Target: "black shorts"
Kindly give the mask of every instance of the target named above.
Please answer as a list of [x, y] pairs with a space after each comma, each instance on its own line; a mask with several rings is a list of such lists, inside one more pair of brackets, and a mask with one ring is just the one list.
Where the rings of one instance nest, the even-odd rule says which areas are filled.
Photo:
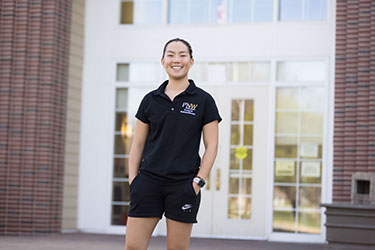
[[162, 218], [164, 212], [166, 218], [181, 222], [190, 223], [197, 223], [196, 217], [199, 209], [201, 193], [196, 194], [192, 184], [192, 180], [177, 183], [171, 182], [164, 182], [153, 178], [143, 173], [139, 173], [132, 182], [130, 186], [130, 208], [128, 214], [129, 217], [157, 217]]

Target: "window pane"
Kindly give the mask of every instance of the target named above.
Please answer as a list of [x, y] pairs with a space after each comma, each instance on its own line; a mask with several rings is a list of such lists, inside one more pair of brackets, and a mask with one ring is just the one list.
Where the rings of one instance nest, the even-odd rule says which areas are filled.
[[231, 116], [232, 121], [238, 121], [240, 120], [241, 104], [241, 100], [232, 100], [232, 118]]
[[229, 15], [229, 22], [250, 22], [251, 18], [251, 1], [247, 0], [228, 0], [227, 5], [228, 3], [229, 9], [228, 8]]
[[225, 82], [227, 78], [226, 75], [227, 75], [226, 70], [226, 64], [222, 63], [210, 63], [208, 66], [208, 81], [211, 82]]
[[135, 14], [135, 19], [134, 23], [139, 24], [160, 24], [162, 20], [162, 0], [149, 0], [145, 1], [136, 1], [134, 10]]
[[134, 2], [130, 0], [125, 1], [127, 2], [123, 1], [121, 4], [121, 18], [120, 23], [123, 24], [132, 24], [133, 22], [133, 14]]
[[299, 190], [299, 208], [309, 208], [318, 209], [320, 208], [321, 196], [321, 187], [300, 187]]
[[240, 145], [240, 125], [234, 124], [232, 124], [231, 127], [231, 145]]
[[277, 160], [275, 163], [274, 178], [274, 182], [294, 183], [296, 182], [296, 162], [292, 160]]
[[321, 162], [309, 161], [304, 161], [300, 162], [300, 183], [321, 183], [321, 179], [322, 167]]
[[129, 191], [129, 183], [127, 182], [113, 182], [113, 196], [112, 200], [115, 201], [121, 201], [125, 202], [130, 200]]
[[128, 215], [127, 217], [129, 207], [128, 206], [114, 205], [112, 207], [112, 217], [111, 222], [112, 220], [112, 225], [127, 225], [127, 221]]
[[253, 100], [245, 100], [245, 109], [244, 120], [247, 121], [253, 121], [254, 102]]
[[276, 133], [290, 133], [297, 134], [298, 132], [298, 113], [296, 112], [277, 112], [276, 115]]
[[327, 16], [327, 1], [325, 0], [305, 0], [304, 7], [304, 19], [307, 20], [326, 20]]
[[239, 169], [240, 167], [240, 158], [239, 160], [236, 156], [236, 150], [234, 149], [230, 149], [230, 167], [231, 171], [233, 169]]
[[250, 219], [251, 217], [251, 198], [241, 198], [241, 219]]
[[207, 64], [194, 63], [194, 64], [190, 71], [189, 72], [189, 78], [193, 79], [196, 81], [207, 81]]
[[318, 111], [323, 112], [325, 104], [324, 99], [324, 88], [301, 88], [300, 95], [300, 110], [303, 111]]
[[297, 156], [297, 149], [298, 141], [297, 137], [283, 136], [276, 136], [275, 141], [275, 157], [278, 158], [296, 158]]
[[127, 100], [128, 90], [125, 88], [121, 89], [117, 89], [116, 94], [116, 109], [127, 109], [127, 105], [128, 99]]
[[273, 11], [273, 0], [253, 0], [254, 2], [254, 16], [253, 20], [256, 21], [272, 21]]
[[277, 88], [276, 103], [276, 109], [291, 109], [298, 110], [299, 104], [298, 99], [298, 88]]
[[115, 130], [115, 131], [119, 132], [122, 131], [126, 131], [127, 121], [127, 116], [126, 112], [116, 112]]
[[129, 81], [129, 64], [117, 64], [117, 81]]
[[210, 3], [210, 22], [213, 23], [224, 23], [225, 21], [225, 5], [223, 0], [211, 0]]
[[228, 69], [228, 81], [243, 82], [249, 81], [250, 78], [249, 73], [249, 63], [243, 62], [239, 63], [230, 63]]
[[159, 64], [155, 63], [131, 63], [130, 66], [130, 81], [137, 82], [153, 82], [161, 80], [162, 76], [162, 68]]
[[169, 23], [176, 24], [185, 24], [189, 22], [188, 12], [188, 0], [169, 0]]
[[114, 166], [113, 177], [116, 178], [128, 178], [129, 171], [128, 162], [129, 159], [127, 157], [125, 158], [114, 158]]
[[295, 21], [302, 20], [302, 0], [280, 0], [280, 20], [283, 21]]
[[242, 144], [247, 145], [253, 145], [253, 125], [244, 125], [244, 143]]
[[247, 152], [247, 156], [244, 160], [243, 158], [243, 169], [246, 170], [251, 170], [252, 168], [252, 149], [248, 149]]
[[298, 213], [298, 232], [301, 233], [316, 234], [320, 234], [321, 230], [320, 223], [321, 225], [321, 217], [320, 213], [309, 213], [302, 212]]
[[131, 142], [132, 137], [131, 136], [121, 135], [115, 135], [115, 154], [123, 155], [128, 154], [129, 154], [130, 150]]
[[322, 157], [322, 137], [306, 137], [304, 136], [300, 138], [300, 146], [299, 154], [301, 158], [317, 159], [321, 159]]
[[256, 62], [250, 64], [250, 80], [253, 81], [263, 82], [271, 80], [270, 79], [270, 63], [266, 62]]
[[241, 194], [247, 195], [251, 195], [252, 193], [252, 179], [250, 178], [242, 178]]
[[273, 231], [276, 232], [295, 232], [295, 212], [291, 211], [274, 211], [273, 216]]
[[323, 115], [322, 113], [302, 112], [301, 113], [301, 133], [302, 135], [307, 134], [316, 134], [321, 135], [323, 132]]
[[208, 21], [208, 0], [191, 0], [191, 5], [190, 14], [191, 18], [190, 22], [193, 23], [207, 23]]
[[277, 80], [280, 81], [323, 81], [327, 79], [327, 74], [326, 63], [317, 61], [318, 62], [277, 62]]
[[230, 177], [229, 186], [229, 193], [232, 194], [239, 194], [239, 178], [237, 177]]
[[239, 199], [236, 197], [230, 197], [228, 200], [228, 218], [232, 219], [236, 219], [240, 216], [238, 215], [239, 209]]
[[295, 187], [281, 186], [275, 186], [274, 189], [274, 198], [273, 202], [274, 208], [293, 209], [296, 207], [296, 189]]

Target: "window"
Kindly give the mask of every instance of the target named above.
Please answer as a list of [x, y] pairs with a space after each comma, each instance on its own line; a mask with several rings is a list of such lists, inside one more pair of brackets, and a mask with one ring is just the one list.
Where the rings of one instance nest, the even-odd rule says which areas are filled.
[[327, 0], [280, 0], [280, 7], [279, 12], [280, 10], [279, 19], [282, 21], [290, 21], [313, 20], [326, 20], [327, 16]]
[[277, 62], [277, 81], [294, 82], [298, 81], [301, 82], [305, 82], [309, 81], [313, 82], [324, 81], [327, 79], [327, 70], [326, 63], [322, 61], [298, 61], [293, 62], [291, 61], [286, 62]]
[[119, 81], [129, 81], [129, 64], [117, 64], [117, 75], [116, 80]]
[[[211, 82], [266, 82], [270, 80], [270, 62], [264, 61], [257, 62], [229, 62], [215, 63], [211, 62], [207, 63], [195, 63], [189, 73], [189, 78], [196, 81]], [[150, 82], [154, 83], [163, 81], [167, 79], [167, 75], [160, 63], [135, 63], [121, 63], [117, 64], [117, 74], [116, 81], [145, 82]], [[143, 73], [147, 71], [147, 74]]]
[[169, 0], [169, 12], [168, 22], [172, 24], [183, 24], [206, 23], [240, 23], [256, 21], [272, 21], [273, 9], [273, 0]]
[[232, 101], [231, 127], [230, 150], [229, 182], [228, 207], [228, 218], [233, 219], [251, 219], [252, 180], [253, 138], [253, 130], [254, 122], [253, 118], [254, 110], [254, 101], [249, 99], [236, 99]]
[[[162, 81], [166, 78], [166, 74], [160, 63], [133, 63], [127, 64], [121, 63], [117, 65], [117, 76], [116, 80], [119, 81], [143, 82], [158, 82]], [[147, 71], [147, 74], [143, 73]]]
[[321, 217], [319, 204], [321, 203], [322, 163], [323, 114], [324, 104], [324, 88], [320, 87], [297, 87], [291, 88], [278, 88], [276, 95], [276, 110], [274, 180], [273, 215], [273, 232], [285, 232], [315, 234], [320, 234], [321, 226]]
[[121, 0], [121, 8], [120, 23], [123, 24], [161, 24], [162, 20], [162, 4], [163, 0]]
[[265, 82], [270, 80], [270, 62], [261, 62], [246, 62], [210, 63], [196, 63], [192, 68], [189, 75], [190, 78], [197, 81], [220, 82]]
[[112, 187], [112, 204], [111, 225], [127, 225], [127, 214], [129, 207], [130, 198], [129, 193], [129, 178], [128, 180], [129, 169], [128, 160], [131, 142], [133, 135], [133, 130], [128, 119], [128, 89], [124, 88], [120, 88], [116, 90], [115, 128], [114, 137], [114, 151]]

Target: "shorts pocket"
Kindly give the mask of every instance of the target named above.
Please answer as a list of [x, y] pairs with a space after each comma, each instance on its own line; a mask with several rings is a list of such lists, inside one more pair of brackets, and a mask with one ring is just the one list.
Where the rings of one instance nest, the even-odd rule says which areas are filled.
[[136, 182], [139, 178], [139, 174], [137, 174], [131, 183], [129, 187], [131, 190], [133, 188]]
[[191, 192], [194, 197], [198, 197], [198, 196], [200, 192], [200, 190], [197, 195], [196, 193], [193, 186], [193, 182], [189, 182], [189, 188]]

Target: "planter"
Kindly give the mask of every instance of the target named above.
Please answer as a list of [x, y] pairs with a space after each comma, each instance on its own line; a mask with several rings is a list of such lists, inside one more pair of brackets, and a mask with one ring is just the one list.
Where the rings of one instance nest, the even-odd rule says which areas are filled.
[[345, 203], [334, 203], [330, 204], [322, 204], [320, 205], [326, 208], [325, 215], [326, 213], [326, 238], [329, 243], [354, 244], [373, 245], [375, 246], [375, 205], [369, 205]]

